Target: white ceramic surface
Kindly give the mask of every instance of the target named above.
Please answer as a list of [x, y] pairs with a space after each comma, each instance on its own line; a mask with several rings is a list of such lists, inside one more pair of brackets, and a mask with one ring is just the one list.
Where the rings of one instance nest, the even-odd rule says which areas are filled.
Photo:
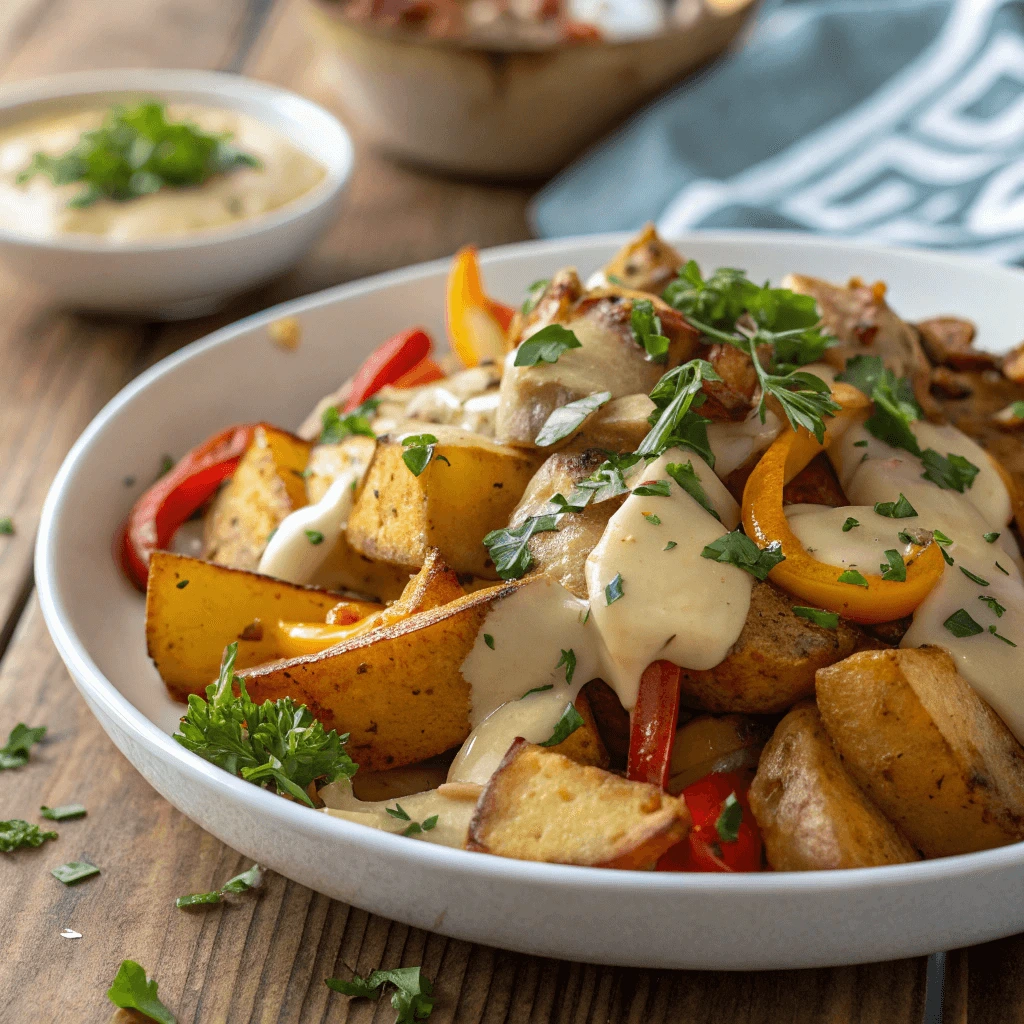
[[147, 97], [238, 110], [270, 126], [328, 168], [324, 180], [304, 196], [267, 215], [230, 227], [179, 238], [124, 244], [86, 235], [66, 235], [51, 240], [29, 239], [0, 227], [0, 257], [10, 269], [42, 291], [55, 306], [173, 319], [209, 312], [229, 297], [272, 279], [295, 264], [331, 225], [352, 168], [353, 150], [349, 135], [339, 121], [320, 106], [288, 90], [231, 74], [194, 71], [130, 69], [53, 75], [0, 88], [0, 127], [88, 100], [103, 104]]
[[[116, 396], [86, 430], [62, 466], [45, 504], [36, 554], [36, 578], [46, 623], [82, 695], [115, 743], [156, 789], [194, 821], [249, 857], [323, 893], [392, 918], [457, 937], [548, 956], [647, 967], [750, 969], [844, 964], [908, 956], [975, 943], [1024, 929], [1024, 845], [922, 863], [838, 872], [717, 875], [638, 873], [525, 863], [429, 845], [326, 816], [243, 782], [187, 752], [168, 737], [181, 708], [169, 702], [144, 650], [142, 597], [123, 579], [110, 554], [112, 537], [143, 484], [125, 488], [123, 477], [151, 480], [163, 452], [179, 454], [226, 424], [259, 418], [296, 426], [314, 401], [348, 375], [370, 348], [392, 333], [419, 322], [442, 338], [445, 261], [403, 270], [300, 299], [231, 326], [159, 363]], [[707, 267], [744, 266], [754, 278], [779, 279], [789, 269], [844, 280], [851, 274], [888, 281], [893, 306], [909, 318], [948, 312], [972, 316], [984, 346], [1003, 351], [1024, 337], [1024, 273], [931, 253], [887, 250], [801, 236], [746, 233], [701, 236], [683, 240], [681, 249]], [[496, 297], [516, 302], [530, 283], [569, 263], [588, 273], [613, 253], [622, 238], [607, 236], [505, 247], [483, 254], [486, 285]], [[303, 331], [300, 349], [288, 353], [271, 343], [266, 325], [282, 315], [297, 316]]]

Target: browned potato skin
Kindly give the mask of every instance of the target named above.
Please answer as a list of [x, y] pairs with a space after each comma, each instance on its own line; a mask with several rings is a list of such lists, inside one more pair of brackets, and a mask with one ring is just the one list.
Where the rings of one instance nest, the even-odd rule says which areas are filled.
[[604, 268], [605, 277], [612, 283], [619, 282], [623, 287], [660, 296], [662, 292], [683, 266], [684, 258], [668, 243], [659, 236], [653, 224], [648, 222], [637, 236], [624, 246]]
[[589, 699], [586, 693], [581, 689], [574, 702], [574, 706], [584, 722], [564, 740], [548, 749], [563, 755], [580, 764], [593, 766], [604, 769], [608, 769], [610, 762], [609, 754], [602, 740]]
[[[533, 571], [545, 573], [556, 580], [577, 597], [586, 598], [585, 561], [591, 550], [596, 546], [610, 519], [624, 499], [625, 495], [585, 507], [583, 512], [566, 516], [557, 531], [536, 534], [528, 543], [533, 562]], [[606, 459], [605, 453], [594, 448], [578, 453], [556, 453], [546, 460], [531, 480], [510, 519], [510, 526], [518, 526], [528, 518], [541, 512], [555, 493], [568, 496], [573, 486], [593, 473]]]
[[768, 864], [777, 871], [799, 871], [855, 868], [910, 862], [920, 858], [911, 844], [854, 783], [833, 749], [813, 700], [800, 702], [782, 719], [763, 752], [749, 794], [750, 805], [762, 833]]
[[469, 734], [470, 687], [460, 671], [493, 600], [510, 595], [521, 583], [515, 581], [472, 593], [449, 603], [372, 630], [319, 653], [256, 667], [243, 673], [249, 693], [257, 702], [288, 696], [305, 705], [329, 729], [350, 733], [349, 753], [364, 769], [376, 771], [406, 765], [432, 757], [461, 744]]
[[685, 837], [692, 821], [684, 803], [653, 786], [629, 781], [595, 767], [580, 765], [564, 756], [519, 738], [514, 741], [481, 796], [469, 829], [467, 849], [516, 859], [622, 869], [650, 869], [662, 854]]
[[[339, 601], [336, 594], [280, 581], [272, 578], [160, 550], [152, 555], [148, 580], [146, 610], [146, 634], [148, 651], [173, 700], [186, 701], [190, 693], [203, 694], [205, 687], [216, 679], [224, 647], [242, 634], [257, 619], [285, 619], [295, 621], [323, 621], [329, 609]], [[239, 670], [279, 656], [270, 640], [240, 641], [236, 664]], [[184, 588], [177, 585], [188, 580]]]
[[255, 430], [252, 443], [242, 458], [231, 480], [218, 494], [205, 517], [203, 557], [218, 564], [252, 571], [256, 570], [270, 534], [294, 510], [306, 504], [305, 484], [302, 475], [307, 463], [311, 445], [296, 436], [261, 423]]
[[579, 694], [585, 696], [594, 719], [596, 729], [610, 759], [610, 767], [616, 770], [624, 770], [627, 763], [630, 734], [630, 715], [623, 707], [616, 692], [602, 679], [594, 679], [585, 684]]
[[798, 701], [814, 693], [815, 671], [851, 655], [861, 637], [860, 632], [841, 619], [837, 630], [823, 629], [792, 613], [793, 599], [768, 582], [755, 582], [752, 589], [750, 607], [745, 625], [729, 654], [718, 666], [706, 671], [683, 670], [681, 678], [682, 700], [688, 706], [714, 712], [740, 712], [752, 714], [770, 714], [785, 711]]
[[437, 547], [453, 570], [489, 579], [498, 579], [482, 541], [487, 532], [504, 527], [539, 464], [539, 457], [492, 442], [457, 428], [430, 425], [426, 428], [439, 439], [432, 460], [417, 478], [402, 461], [405, 450], [397, 438], [381, 437], [349, 518], [346, 535], [351, 547], [369, 558], [399, 565], [420, 566], [429, 547]]
[[862, 652], [817, 673], [817, 699], [822, 721], [846, 769], [863, 790], [927, 857], [939, 857], [988, 849], [1024, 839], [1024, 750], [997, 716], [958, 673], [950, 656], [939, 647]]

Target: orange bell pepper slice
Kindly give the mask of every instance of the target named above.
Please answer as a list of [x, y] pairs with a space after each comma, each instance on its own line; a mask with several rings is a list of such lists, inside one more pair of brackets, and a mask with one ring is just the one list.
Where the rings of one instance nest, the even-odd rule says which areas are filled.
[[391, 387], [402, 389], [415, 387], [435, 382], [444, 379], [445, 374], [440, 365], [428, 356], [422, 360], [412, 368], [391, 383]]
[[[922, 548], [914, 548], [908, 561], [906, 581], [883, 580], [880, 575], [866, 575], [867, 588], [837, 582], [844, 567], [819, 561], [808, 554], [789, 526], [783, 507], [783, 487], [825, 448], [807, 430], [795, 431], [787, 430], [777, 438], [762, 457], [748, 479], [743, 494], [743, 523], [746, 534], [762, 547], [778, 541], [786, 558], [771, 570], [769, 579], [789, 593], [818, 607], [836, 612], [845, 618], [864, 624], [892, 621], [910, 614], [918, 607], [941, 578], [945, 565], [938, 545], [933, 542]], [[833, 389], [833, 398], [843, 408], [827, 422], [825, 445], [848, 429], [856, 414], [870, 402], [862, 392], [838, 382]]]
[[476, 366], [485, 360], [502, 361], [506, 352], [506, 334], [515, 312], [512, 308], [489, 298], [484, 291], [476, 248], [468, 245], [457, 252], [448, 278], [447, 297], [447, 323], [449, 338], [453, 349], [466, 367]]

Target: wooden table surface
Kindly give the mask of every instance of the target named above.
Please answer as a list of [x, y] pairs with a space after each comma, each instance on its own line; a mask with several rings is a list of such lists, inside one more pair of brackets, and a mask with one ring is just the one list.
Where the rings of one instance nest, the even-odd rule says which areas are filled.
[[[175, 896], [214, 888], [248, 863], [179, 814], [147, 785], [107, 739], [78, 696], [47, 635], [34, 593], [31, 553], [43, 497], [66, 451], [100, 406], [143, 368], [216, 327], [282, 299], [394, 267], [449, 254], [469, 240], [485, 246], [529, 237], [524, 213], [530, 190], [440, 180], [394, 166], [361, 147], [344, 211], [326, 240], [287, 278], [209, 319], [173, 325], [132, 324], [55, 313], [45, 308], [26, 286], [0, 273], [0, 516], [12, 515], [17, 533], [0, 539], [0, 733], [21, 721], [50, 730], [26, 768], [0, 773], [0, 816], [38, 820], [38, 806], [82, 801], [89, 817], [59, 825], [60, 841], [0, 858], [0, 1022], [109, 1021], [113, 1011], [104, 994], [122, 959], [135, 958], [159, 981], [161, 997], [182, 1022], [393, 1022], [390, 1002], [352, 1001], [327, 990], [323, 978], [421, 963], [438, 996], [431, 1024], [487, 1022], [602, 1024], [606, 1022], [876, 1022], [918, 1024], [925, 1018], [925, 959], [847, 968], [740, 975], [605, 968], [532, 958], [432, 935], [349, 908], [278, 876], [269, 877], [259, 897], [198, 913], [175, 910]], [[289, 0], [1, 0], [0, 5], [0, 82], [60, 71], [128, 66], [220, 68], [285, 84], [331, 105], [305, 37], [297, 5]], [[1024, 942], [1018, 936], [947, 957], [945, 1022], [1024, 1020]], [[73, 858], [101, 866], [101, 876], [69, 889], [52, 878], [48, 869]], [[66, 926], [83, 933], [78, 941], [59, 936]]]

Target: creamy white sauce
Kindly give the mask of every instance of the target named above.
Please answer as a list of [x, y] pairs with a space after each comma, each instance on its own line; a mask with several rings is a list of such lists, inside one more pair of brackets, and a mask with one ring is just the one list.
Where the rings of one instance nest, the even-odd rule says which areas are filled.
[[784, 423], [771, 411], [766, 410], [765, 423], [761, 423], [756, 407], [743, 421], [714, 421], [707, 426], [708, 441], [715, 458], [714, 469], [719, 478], [723, 479], [768, 448], [781, 431]]
[[[885, 551], [895, 549], [905, 558], [911, 553], [913, 545], [899, 539], [898, 534], [903, 531], [916, 529], [914, 519], [894, 519], [879, 515], [871, 506], [851, 506], [839, 508], [817, 505], [792, 505], [786, 507], [785, 512], [790, 527], [808, 553], [820, 561], [857, 569], [865, 574], [879, 574]], [[851, 517], [860, 524], [843, 533], [843, 524]]]
[[[572, 683], [577, 687], [601, 674], [596, 627], [587, 617], [588, 604], [574, 596], [557, 582], [545, 576], [533, 577], [508, 597], [494, 602], [486, 617], [470, 653], [461, 666], [462, 675], [472, 688], [470, 723], [475, 727], [500, 707], [521, 697], [530, 689], [550, 684], [559, 692], [567, 692], [565, 667], [558, 665], [562, 650], [572, 650], [577, 660]], [[487, 637], [492, 638], [493, 650], [488, 644]]]
[[[711, 669], [724, 658], [742, 630], [749, 607], [752, 577], [734, 566], [701, 558], [702, 549], [738, 524], [739, 507], [720, 481], [698, 455], [673, 449], [634, 474], [629, 481], [633, 487], [645, 480], [670, 479], [665, 468], [669, 462], [692, 463], [707, 496], [722, 518], [720, 522], [672, 480], [669, 497], [643, 497], [631, 494], [610, 520], [601, 540], [587, 559], [586, 574], [592, 617], [603, 642], [604, 679], [614, 688], [627, 711], [635, 706], [641, 673], [652, 662], [662, 658], [688, 669]], [[604, 590], [618, 574], [622, 579], [623, 596], [609, 605]], [[644, 514], [655, 514], [662, 522], [653, 525]], [[669, 540], [677, 545], [666, 551]]]
[[[353, 505], [355, 488], [363, 472], [363, 466], [351, 465], [340, 473], [319, 502], [299, 508], [284, 519], [268, 543], [260, 560], [258, 572], [293, 583], [304, 584], [310, 583], [337, 543], [346, 524]], [[314, 531], [322, 535], [323, 541], [314, 545], [305, 531]]]
[[76, 145], [82, 133], [100, 127], [107, 108], [53, 114], [11, 126], [0, 133], [0, 225], [25, 236], [50, 238], [63, 234], [101, 235], [113, 241], [126, 242], [181, 235], [230, 226], [275, 210], [309, 192], [325, 178], [325, 168], [272, 129], [243, 114], [229, 110], [171, 104], [166, 108], [169, 121], [191, 121], [210, 133], [230, 133], [234, 145], [262, 161], [260, 168], [243, 168], [215, 176], [198, 187], [168, 188], [125, 202], [101, 200], [79, 210], [67, 206], [84, 189], [82, 184], [55, 186], [47, 175], [39, 174], [23, 185], [15, 181], [38, 151], [57, 157]]

